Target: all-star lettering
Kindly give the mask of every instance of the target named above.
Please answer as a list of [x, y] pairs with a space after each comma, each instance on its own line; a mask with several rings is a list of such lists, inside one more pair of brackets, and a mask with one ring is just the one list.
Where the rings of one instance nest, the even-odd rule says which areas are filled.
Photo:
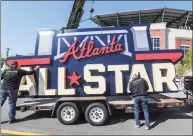
[[[139, 72], [142, 77], [148, 82], [149, 88], [148, 92], [163, 92], [164, 90], [162, 83], [166, 83], [169, 88], [173, 91], [177, 91], [177, 88], [173, 80], [175, 77], [175, 69], [174, 64], [170, 63], [166, 63], [163, 65], [159, 63], [155, 63], [153, 64], [152, 65], [153, 77], [154, 79], [152, 84], [150, 81], [149, 76], [146, 71], [144, 64], [134, 64], [131, 66], [127, 65], [129, 64], [115, 65], [107, 65], [107, 67], [106, 67], [102, 64], [86, 64], [83, 69], [85, 74], [81, 75], [75, 71], [73, 72], [74, 73], [69, 75], [65, 74], [68, 68], [64, 67], [58, 67], [58, 84], [57, 88], [52, 89], [47, 87], [46, 82], [50, 82], [51, 79], [47, 78], [48, 70], [45, 70], [48, 68], [40, 68], [40, 72], [39, 81], [44, 81], [39, 83], [40, 86], [44, 87], [44, 94], [57, 95], [75, 95], [76, 90], [77, 89], [73, 87], [69, 88], [67, 87], [70, 86], [74, 84], [78, 86], [81, 85], [80, 80], [81, 79], [90, 84], [88, 85], [83, 84], [84, 92], [89, 95], [91, 94], [94, 95], [100, 94], [101, 95], [105, 92], [109, 91], [110, 90], [106, 90], [106, 83], [109, 82], [104, 75], [100, 74], [100, 72], [105, 73], [111, 72], [115, 72], [114, 80], [115, 84], [116, 91], [114, 92], [117, 94], [123, 94], [124, 92], [124, 88], [123, 84], [124, 80], [124, 76], [123, 72], [129, 72], [131, 69], [131, 73], [129, 77], [129, 82], [131, 81], [132, 77], [132, 75]], [[37, 86], [35, 81], [32, 77], [28, 76], [26, 80], [27, 84], [28, 85], [24, 85], [24, 81], [21, 82], [20, 88], [19, 92], [25, 90], [25, 88], [31, 88], [31, 87], [35, 88]], [[160, 72], [160, 69], [166, 69], [167, 71], [167, 76], [163, 78]], [[92, 87], [92, 82], [98, 82], [98, 87]], [[92, 71], [98, 71], [99, 75], [92, 75]], [[66, 78], [68, 78], [70, 82], [67, 86], [67, 82]], [[36, 93], [34, 88], [32, 93], [30, 93], [35, 94]], [[58, 90], [58, 93], [52, 94], [53, 92], [57, 92]], [[61, 91], [62, 89], [66, 91]]]

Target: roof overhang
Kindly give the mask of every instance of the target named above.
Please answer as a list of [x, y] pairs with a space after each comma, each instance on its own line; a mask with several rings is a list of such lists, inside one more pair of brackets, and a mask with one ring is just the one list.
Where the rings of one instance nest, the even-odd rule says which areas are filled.
[[122, 12], [116, 13], [102, 14], [91, 17], [91, 20], [95, 23], [103, 27], [112, 26], [127, 26], [132, 24], [145, 23], [157, 23], [164, 22], [168, 23], [166, 25], [167, 27], [176, 28], [182, 28], [180, 27], [188, 28], [188, 26], [191, 30], [193, 27], [192, 11], [188, 10], [182, 10], [167, 8], [163, 8], [159, 9], [143, 10], [136, 11]]

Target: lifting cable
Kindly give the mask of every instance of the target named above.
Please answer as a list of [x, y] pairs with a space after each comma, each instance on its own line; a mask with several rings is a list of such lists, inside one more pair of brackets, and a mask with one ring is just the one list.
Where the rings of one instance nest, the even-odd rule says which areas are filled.
[[[92, 14], [94, 11], [94, 7], [93, 9], [94, 5], [94, 0], [92, 1], [92, 5], [90, 11], [90, 17], [86, 19], [82, 20], [78, 23], [75, 23], [70, 26], [73, 26], [78, 24], [79, 25], [81, 23], [91, 19], [92, 18]], [[63, 31], [67, 28], [63, 27], [62, 28], [61, 30], [63, 34], [65, 32]]]
[[94, 0], [92, 1], [92, 5], [90, 11], [90, 17], [92, 17], [92, 13], [94, 12]]

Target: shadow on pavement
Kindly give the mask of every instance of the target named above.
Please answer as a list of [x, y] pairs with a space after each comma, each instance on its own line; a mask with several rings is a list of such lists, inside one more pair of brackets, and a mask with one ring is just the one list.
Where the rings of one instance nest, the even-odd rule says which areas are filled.
[[[193, 119], [192, 112], [192, 108], [190, 107], [184, 107], [180, 108], [175, 108], [165, 109], [153, 112], [150, 112], [150, 122], [154, 122], [153, 124], [151, 123], [151, 129], [159, 125], [160, 124], [165, 122], [170, 119]], [[111, 125], [115, 124], [122, 123], [128, 120], [132, 120], [134, 124], [134, 113], [124, 113], [124, 111], [114, 111], [114, 113], [112, 117], [110, 119], [108, 124], [106, 125]], [[140, 115], [140, 120], [143, 120], [144, 123], [141, 123], [141, 126], [143, 126], [145, 125], [143, 112], [141, 112]], [[189, 114], [189, 115], [186, 114], [190, 113]]]
[[105, 125], [112, 125], [120, 123], [124, 123], [126, 121], [130, 119], [133, 119], [134, 115], [133, 117], [133, 114], [126, 114], [123, 109], [123, 111], [121, 110], [115, 110], [112, 112], [112, 116], [109, 118], [109, 122]]
[[[192, 109], [188, 107], [185, 107], [181, 108], [173, 108], [173, 110], [171, 109], [168, 110], [168, 109], [162, 111], [154, 115], [157, 115], [157, 117], [152, 117], [150, 113], [150, 116], [151, 122], [155, 122], [155, 123], [151, 125], [151, 129], [157, 126], [162, 123], [166, 122], [169, 119], [190, 119], [192, 120], [193, 118], [192, 113]], [[191, 115], [187, 115], [188, 112]]]
[[7, 122], [9, 121], [5, 121], [1, 122], [1, 124], [9, 123]]
[[[55, 118], [51, 116], [51, 111], [38, 111], [25, 117], [20, 119], [20, 118], [15, 120], [17, 121], [14, 123], [17, 123], [31, 120], [35, 120], [45, 118]], [[3, 121], [5, 122], [1, 122], [1, 124], [4, 124], [9, 122], [7, 121]]]
[[[170, 110], [165, 109], [161, 111], [151, 112], [150, 115], [150, 122], [156, 122], [150, 126], [153, 128], [157, 126], [162, 123], [166, 122], [169, 119], [193, 119], [192, 114], [191, 115], [187, 115], [187, 113], [191, 113], [192, 111], [191, 109], [183, 108], [176, 108], [177, 110], [173, 109], [175, 110], [168, 109]], [[105, 125], [112, 125], [120, 123], [122, 123], [128, 120], [132, 120], [134, 124], [134, 113], [127, 113], [127, 114], [122, 111], [116, 110], [118, 111], [113, 111], [113, 115], [109, 118], [109, 122]], [[16, 123], [32, 120], [36, 120], [44, 118], [56, 118], [56, 116], [51, 116], [51, 111], [38, 111], [34, 113], [29, 115], [24, 118], [20, 119], [19, 120], [18, 118]], [[85, 119], [84, 115], [80, 115], [80, 119], [79, 120], [75, 125], [79, 124], [83, 124], [87, 123], [85, 120]], [[144, 118], [143, 113], [140, 113], [140, 119], [143, 120], [144, 120]], [[7, 123], [7, 121], [3, 121], [5, 122], [1, 122], [1, 124]], [[142, 126], [145, 125], [143, 122]]]

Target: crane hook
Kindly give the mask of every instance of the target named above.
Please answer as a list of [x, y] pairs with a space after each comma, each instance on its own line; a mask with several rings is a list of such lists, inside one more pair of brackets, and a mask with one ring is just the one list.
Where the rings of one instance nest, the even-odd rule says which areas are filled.
[[90, 10], [91, 15], [94, 11], [93, 4], [94, 4], [94, 0], [93, 0], [91, 9]]
[[94, 12], [94, 8], [91, 8], [90, 11], [90, 13], [93, 13]]

